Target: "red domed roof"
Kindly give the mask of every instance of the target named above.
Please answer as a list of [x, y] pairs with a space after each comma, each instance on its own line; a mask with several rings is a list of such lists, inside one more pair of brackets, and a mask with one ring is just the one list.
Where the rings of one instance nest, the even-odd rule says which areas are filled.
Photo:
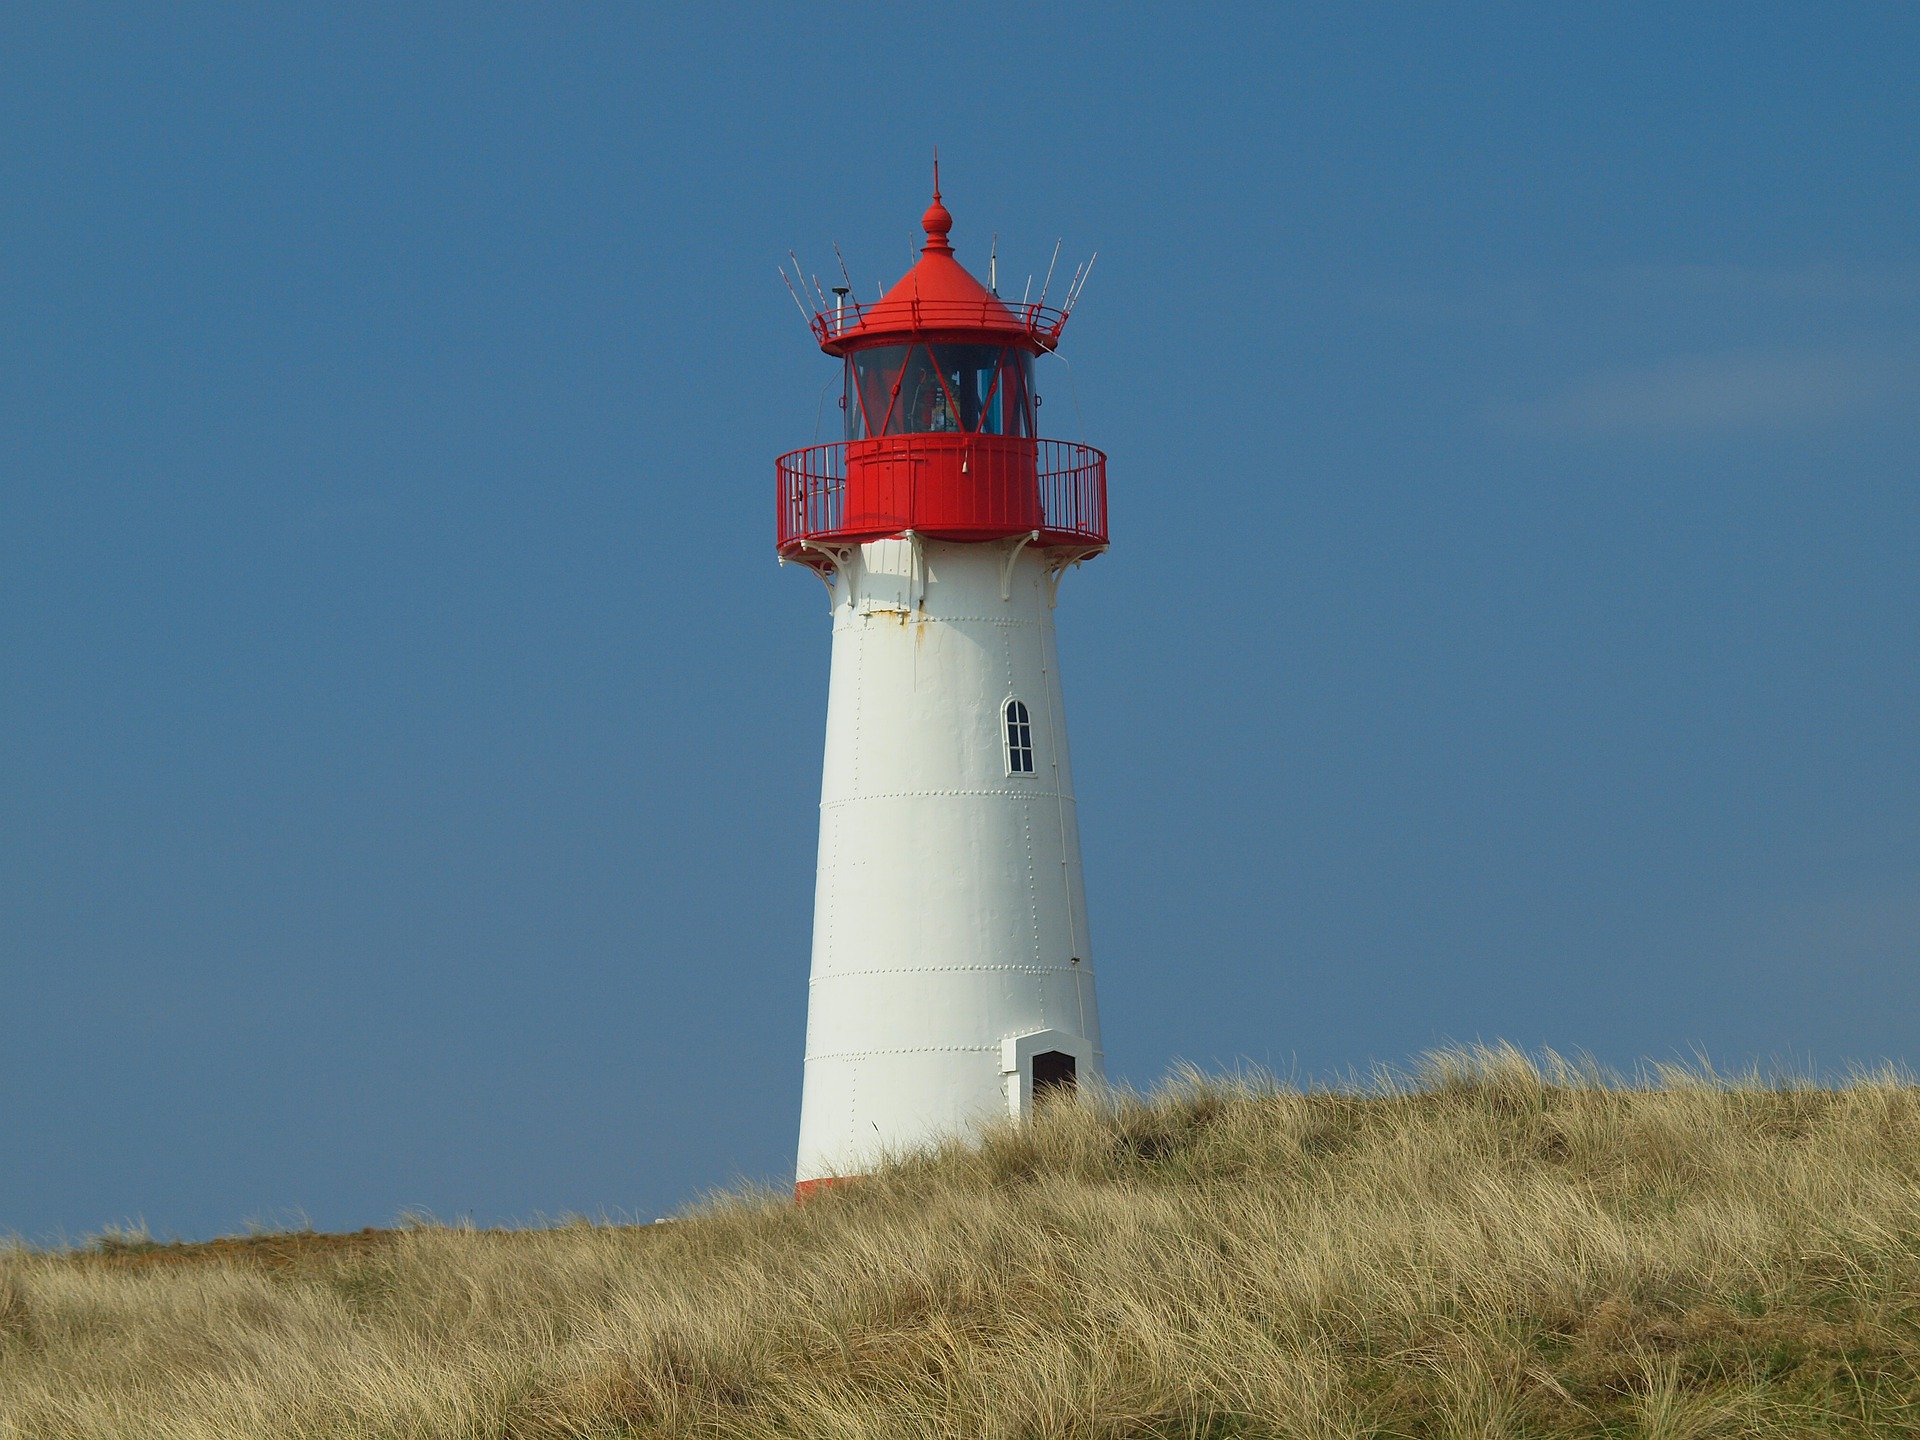
[[814, 327], [824, 350], [837, 356], [872, 343], [903, 340], [913, 335], [937, 333], [948, 338], [1004, 344], [1015, 343], [1038, 352], [1055, 349], [1067, 316], [1060, 310], [1031, 303], [1002, 301], [955, 260], [948, 236], [954, 220], [941, 200], [937, 179], [932, 202], [921, 220], [927, 236], [919, 261], [881, 300], [864, 306], [849, 298], [845, 311], [816, 315]]

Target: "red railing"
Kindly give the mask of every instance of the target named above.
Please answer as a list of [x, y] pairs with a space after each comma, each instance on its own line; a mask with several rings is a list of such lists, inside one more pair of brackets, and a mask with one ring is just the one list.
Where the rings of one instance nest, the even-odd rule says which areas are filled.
[[[849, 445], [845, 442], [817, 445], [783, 455], [776, 461], [778, 546], [784, 554], [806, 541], [848, 543], [916, 530], [938, 537], [950, 530], [953, 538], [985, 539], [1040, 530], [1039, 544], [1104, 546], [1107, 542], [1106, 455], [1092, 446], [1058, 440], [1010, 441], [994, 437], [994, 450], [1033, 445], [1034, 471], [1015, 474], [1002, 464], [979, 464], [991, 458], [955, 435], [886, 436], [883, 447], [869, 440], [854, 457], [852, 494], [849, 483]], [[956, 521], [956, 488], [960, 499], [979, 499]]]
[[864, 325], [872, 332], [946, 330], [1006, 329], [1009, 319], [1042, 350], [1054, 350], [1069, 315], [1065, 310], [1032, 302], [999, 299], [976, 302], [910, 299], [860, 304], [849, 297], [843, 308], [815, 313], [811, 325], [821, 345], [832, 345]]

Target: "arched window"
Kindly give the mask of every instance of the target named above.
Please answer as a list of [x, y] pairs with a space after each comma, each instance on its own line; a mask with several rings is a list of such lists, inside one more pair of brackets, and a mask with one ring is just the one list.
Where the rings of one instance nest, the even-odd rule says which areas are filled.
[[1034, 754], [1031, 725], [1028, 707], [1019, 699], [1008, 699], [1003, 707], [1006, 751], [1006, 766], [1009, 774], [1030, 774], [1034, 772]]

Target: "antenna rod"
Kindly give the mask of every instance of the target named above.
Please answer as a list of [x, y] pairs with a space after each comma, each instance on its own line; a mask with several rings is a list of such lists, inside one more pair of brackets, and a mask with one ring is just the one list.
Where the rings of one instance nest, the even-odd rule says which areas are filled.
[[783, 267], [777, 267], [777, 271], [788, 289], [809, 328], [813, 327], [814, 317], [808, 313], [798, 293], [794, 288], [792, 281]]
[[1055, 249], [1043, 287], [1039, 302], [1043, 306], [1063, 240], [1057, 240]]
[[997, 297], [997, 232], [994, 232], [989, 263], [989, 291]]
[[1065, 310], [1070, 314], [1084, 288], [1088, 278], [1098, 257], [1097, 249], [1092, 255], [1086, 265], [1084, 273], [1080, 274], [1077, 284], [1072, 290], [1069, 295]]
[[790, 249], [789, 256], [794, 268], [794, 273], [800, 282], [800, 290], [804, 293], [807, 284], [805, 276], [800, 267], [794, 252]]
[[845, 264], [844, 259], [836, 242], [834, 242], [833, 247], [837, 262], [841, 270], [843, 279], [847, 286], [850, 294], [852, 290], [852, 283]]

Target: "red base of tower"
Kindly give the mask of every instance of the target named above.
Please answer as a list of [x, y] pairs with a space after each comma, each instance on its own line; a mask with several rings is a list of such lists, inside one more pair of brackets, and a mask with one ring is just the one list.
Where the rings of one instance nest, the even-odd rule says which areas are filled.
[[795, 1182], [795, 1204], [802, 1204], [822, 1193], [828, 1187], [836, 1185], [845, 1185], [861, 1178], [857, 1176], [833, 1176]]

